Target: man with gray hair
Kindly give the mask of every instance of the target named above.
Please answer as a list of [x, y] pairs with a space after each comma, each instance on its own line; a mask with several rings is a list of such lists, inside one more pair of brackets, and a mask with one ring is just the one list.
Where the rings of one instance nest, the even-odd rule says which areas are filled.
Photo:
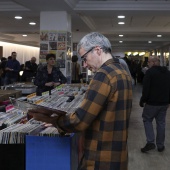
[[26, 61], [25, 63], [24, 72], [22, 76], [22, 81], [30, 81], [30, 78], [37, 76], [36, 75], [37, 70], [38, 66], [36, 63], [36, 58], [34, 57], [32, 57], [30, 61]]
[[[170, 100], [170, 71], [168, 71], [166, 67], [161, 67], [160, 64], [159, 58], [156, 56], [150, 56], [148, 59], [148, 63], [149, 69], [147, 70], [143, 80], [143, 85], [142, 96], [140, 100], [140, 107], [144, 107], [142, 115], [145, 131], [147, 143], [146, 143], [145, 147], [141, 148], [141, 152], [146, 152], [150, 150], [155, 149], [156, 148], [157, 145], [157, 150], [160, 152], [164, 151], [165, 147], [164, 145], [165, 137], [165, 124], [166, 114]], [[154, 118], [156, 121], [156, 146], [155, 145], [155, 137], [152, 122]]]
[[127, 141], [129, 120], [132, 104], [132, 84], [130, 75], [123, 69], [118, 60], [112, 57], [111, 52], [111, 45], [108, 39], [100, 33], [94, 32], [88, 34], [82, 38], [78, 45], [78, 54], [80, 55], [83, 62], [83, 66], [95, 73], [93, 79], [91, 80], [83, 101], [74, 113], [65, 116], [57, 117], [50, 117], [50, 113], [40, 113], [40, 110], [30, 110], [29, 112], [35, 119], [51, 123], [55, 126], [66, 132], [84, 132], [84, 154], [77, 170], [127, 170], [128, 155], [127, 148]]

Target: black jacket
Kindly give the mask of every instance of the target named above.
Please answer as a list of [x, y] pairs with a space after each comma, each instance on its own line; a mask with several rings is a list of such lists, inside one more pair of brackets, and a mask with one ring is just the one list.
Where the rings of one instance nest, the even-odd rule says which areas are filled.
[[[37, 90], [37, 95], [41, 95], [42, 93], [43, 92], [48, 90], [49, 89], [50, 91], [53, 87], [51, 87], [51, 89], [48, 88], [50, 87], [46, 86], [45, 87], [45, 83], [49, 82], [48, 81], [48, 75], [47, 66], [45, 65], [46, 66], [41, 66], [38, 68], [34, 83], [37, 87], [38, 85]], [[59, 68], [54, 66], [52, 70], [52, 81], [55, 82], [60, 82], [62, 84], [67, 83], [67, 79], [62, 73]]]
[[166, 105], [170, 103], [170, 71], [168, 71], [166, 67], [157, 66], [153, 66], [148, 70], [147, 71], [144, 77], [143, 81], [143, 85], [142, 96], [140, 101], [140, 105], [142, 105], [144, 103], [151, 105], [157, 106]]

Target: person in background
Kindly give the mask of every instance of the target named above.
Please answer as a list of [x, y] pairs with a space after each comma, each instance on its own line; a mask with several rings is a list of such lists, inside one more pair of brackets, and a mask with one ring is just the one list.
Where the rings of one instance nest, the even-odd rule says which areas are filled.
[[51, 117], [51, 114], [41, 110], [29, 110], [28, 113], [34, 117], [34, 119], [50, 123], [61, 131], [68, 132], [78, 132], [82, 131], [84, 134], [84, 154], [77, 170], [127, 170], [128, 159], [127, 142], [129, 121], [132, 104], [132, 84], [130, 75], [125, 71], [118, 61], [119, 60], [113, 58], [111, 52], [111, 45], [109, 40], [103, 35], [94, 31], [84, 36], [80, 41], [77, 47], [78, 53], [80, 55], [83, 62], [83, 66], [95, 73], [86, 92], [84, 99], [80, 105], [74, 113], [61, 116]]
[[119, 56], [115, 56], [119, 61], [120, 63], [127, 72], [127, 74], [128, 72], [131, 77], [131, 74], [128, 66], [126, 62], [123, 58]]
[[[131, 73], [129, 69], [129, 67], [126, 62], [123, 58], [119, 56], [115, 56], [118, 60], [119, 62], [127, 72], [130, 76], [132, 80], [132, 85], [136, 84], [134, 82], [134, 80]], [[114, 57], [114, 56], [113, 55], [113, 57]]]
[[78, 59], [77, 55], [73, 55], [72, 58], [72, 81], [70, 82], [75, 83], [80, 83], [81, 75], [81, 70], [80, 65], [81, 64], [77, 63]]
[[60, 85], [61, 84], [67, 83], [67, 79], [66, 78], [62, 73], [59, 68], [55, 66], [56, 62], [55, 58], [57, 57], [53, 54], [47, 54], [46, 57], [47, 65], [42, 65], [38, 67], [37, 72], [34, 83], [37, 87], [37, 95], [42, 95], [42, 92], [49, 91], [49, 92], [55, 87]]
[[1, 58], [0, 69], [0, 85], [3, 86], [4, 82], [5, 72], [5, 68], [7, 60], [5, 57], [3, 57]]
[[31, 78], [36, 76], [37, 69], [38, 65], [36, 63], [36, 58], [34, 57], [32, 57], [30, 61], [26, 61], [25, 64], [24, 72], [23, 73], [22, 77], [22, 81], [29, 81], [30, 79]]
[[[170, 71], [167, 70], [167, 67], [161, 67], [160, 64], [159, 58], [156, 56], [150, 56], [148, 60], [148, 63], [149, 69], [147, 70], [143, 80], [143, 86], [142, 95], [139, 103], [141, 107], [144, 107], [142, 115], [145, 131], [147, 143], [146, 144], [142, 149], [141, 147], [141, 152], [145, 152], [144, 153], [148, 151], [156, 148], [157, 145], [157, 151], [162, 152], [165, 148], [164, 144], [165, 138], [165, 124], [166, 114], [168, 107], [170, 103]], [[156, 121], [156, 140], [155, 137], [152, 122], [154, 118]], [[156, 145], [155, 147], [155, 143], [156, 141]]]
[[17, 82], [20, 69], [20, 65], [19, 61], [15, 58], [17, 57], [17, 53], [16, 52], [12, 52], [11, 55], [12, 59], [8, 59], [8, 60], [5, 67], [6, 75], [5, 73], [4, 84], [5, 85], [11, 84]]

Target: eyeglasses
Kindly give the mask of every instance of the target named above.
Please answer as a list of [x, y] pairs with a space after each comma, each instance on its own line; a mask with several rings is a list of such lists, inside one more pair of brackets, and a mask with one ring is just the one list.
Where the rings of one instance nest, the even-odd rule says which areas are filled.
[[84, 55], [81, 56], [82, 61], [84, 62], [88, 61], [85, 59], [87, 58], [87, 54], [92, 51], [95, 47], [92, 47], [91, 49], [87, 51]]

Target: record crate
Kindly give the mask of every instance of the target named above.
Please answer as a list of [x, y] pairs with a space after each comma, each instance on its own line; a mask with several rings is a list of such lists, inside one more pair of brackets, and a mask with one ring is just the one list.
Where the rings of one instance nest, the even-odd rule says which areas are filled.
[[81, 138], [79, 134], [71, 134], [73, 135], [63, 137], [59, 137], [33, 136], [26, 136], [26, 141], [25, 145], [26, 149], [25, 151], [26, 157], [26, 170], [39, 170], [37, 169], [44, 170], [77, 170], [78, 164], [80, 157], [82, 154], [82, 150], [80, 146], [80, 138]]

